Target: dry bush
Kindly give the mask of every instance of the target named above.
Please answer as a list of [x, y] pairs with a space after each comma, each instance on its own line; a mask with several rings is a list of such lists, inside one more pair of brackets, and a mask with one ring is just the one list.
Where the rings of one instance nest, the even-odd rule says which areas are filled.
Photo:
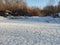
[[51, 5], [44, 7], [44, 9], [42, 10], [46, 16], [49, 15], [53, 14], [52, 15], [54, 16], [58, 13], [60, 12], [60, 3], [59, 1], [58, 5], [55, 6]]
[[3, 10], [4, 10], [4, 5], [1, 1], [0, 6], [0, 11]]
[[12, 8], [12, 7], [11, 3], [6, 3], [5, 6], [5, 10], [11, 10]]
[[60, 12], [60, 1], [56, 7], [57, 7], [57, 12]]
[[45, 8], [44, 6], [43, 12], [46, 14], [44, 15], [49, 15], [54, 14], [55, 8], [54, 6], [47, 6]]
[[2, 14], [3, 11], [3, 15], [7, 9], [8, 10], [11, 11], [13, 16], [43, 16], [47, 15], [45, 16], [53, 14], [54, 15], [59, 12], [60, 12], [60, 3], [56, 6], [51, 5], [47, 6], [42, 9], [41, 9], [37, 7], [28, 7], [26, 3], [21, 0], [19, 3], [19, 1], [15, 1], [13, 4], [13, 2], [9, 2], [9, 0], [8, 1], [6, 0], [6, 4], [2, 4], [4, 3], [0, 1], [0, 12], [1, 10], [0, 14]]
[[27, 7], [25, 3], [24, 3], [17, 2], [13, 4], [12, 12], [16, 14], [13, 15], [18, 16], [22, 16], [26, 14], [27, 14]]
[[31, 8], [26, 5], [26, 3], [21, 0], [21, 2], [17, 1], [13, 3], [9, 2], [9, 0], [6, 0], [6, 2], [3, 6], [3, 3], [0, 4], [0, 9], [3, 10], [1, 9], [10, 10], [11, 11], [13, 16], [43, 16], [43, 12], [41, 12], [41, 9], [35, 7]]
[[28, 13], [33, 16], [43, 16], [43, 14], [39, 8], [34, 7], [29, 9], [28, 8]]

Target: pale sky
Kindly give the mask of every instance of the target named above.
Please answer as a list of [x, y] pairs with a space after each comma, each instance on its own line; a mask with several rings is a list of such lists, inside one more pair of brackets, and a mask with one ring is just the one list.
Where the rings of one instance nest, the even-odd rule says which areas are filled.
[[58, 3], [60, 0], [54, 0], [56, 1], [52, 0], [51, 1], [50, 3], [50, 0], [26, 0], [28, 6], [37, 6], [42, 8], [43, 7], [47, 5], [54, 4], [54, 5], [58, 4]]

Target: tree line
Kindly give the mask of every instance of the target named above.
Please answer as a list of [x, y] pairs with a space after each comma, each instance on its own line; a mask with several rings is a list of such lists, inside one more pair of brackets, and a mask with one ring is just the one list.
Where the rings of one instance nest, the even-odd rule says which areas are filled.
[[0, 1], [0, 16], [10, 16], [8, 15], [16, 16], [50, 16], [51, 15], [56, 16], [58, 12], [59, 14], [60, 10], [60, 3], [59, 1], [58, 5], [52, 6], [54, 5], [48, 5], [46, 6], [42, 9], [38, 7], [30, 7], [23, 1], [25, 0], [5, 0], [5, 2], [4, 2], [1, 0]]

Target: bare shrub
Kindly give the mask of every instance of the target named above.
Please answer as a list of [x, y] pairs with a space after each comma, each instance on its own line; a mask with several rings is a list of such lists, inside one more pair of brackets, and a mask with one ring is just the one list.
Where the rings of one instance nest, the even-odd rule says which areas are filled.
[[38, 8], [34, 7], [29, 9], [28, 8], [28, 12], [33, 16], [43, 16], [43, 14], [41, 10], [37, 7]]
[[0, 14], [4, 13], [2, 14], [7, 13], [4, 11], [8, 10], [12, 12], [11, 14], [10, 12], [11, 15], [16, 16], [48, 16], [52, 14], [54, 17], [56, 14], [56, 13], [60, 12], [60, 1], [59, 4], [57, 6], [49, 5], [48, 7], [48, 5], [42, 9], [41, 9], [37, 7], [31, 7], [27, 6], [27, 4], [23, 1], [25, 0], [5, 0], [5, 4], [1, 1], [3, 0], [0, 0]]

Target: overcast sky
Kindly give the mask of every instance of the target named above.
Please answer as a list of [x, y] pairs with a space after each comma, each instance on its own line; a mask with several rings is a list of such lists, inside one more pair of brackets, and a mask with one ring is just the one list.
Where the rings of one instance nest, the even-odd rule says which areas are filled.
[[56, 1], [52, 0], [51, 2], [48, 0], [28, 0], [26, 1], [28, 6], [37, 6], [42, 8], [43, 7], [47, 5], [54, 4], [54, 5], [58, 3], [60, 0], [54, 0]]

